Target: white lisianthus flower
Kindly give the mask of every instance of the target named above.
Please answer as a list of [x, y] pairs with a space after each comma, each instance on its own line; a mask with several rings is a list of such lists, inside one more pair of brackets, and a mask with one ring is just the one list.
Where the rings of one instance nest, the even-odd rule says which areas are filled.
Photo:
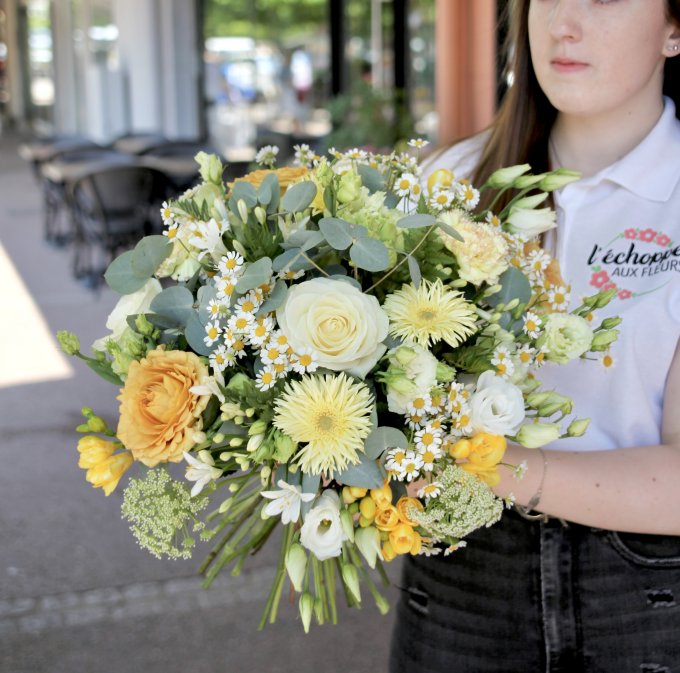
[[300, 513], [301, 502], [311, 502], [315, 497], [315, 493], [302, 493], [301, 488], [296, 485], [291, 485], [281, 479], [276, 483], [280, 490], [272, 491], [262, 491], [260, 495], [272, 501], [264, 507], [263, 512], [266, 516], [276, 516], [280, 514], [282, 524], [294, 523], [298, 520]]
[[300, 531], [300, 543], [316, 556], [320, 561], [339, 556], [342, 551], [342, 544], [347, 538], [341, 523], [340, 514], [340, 502], [337, 493], [327, 488], [322, 494], [315, 505], [307, 514]]
[[579, 357], [590, 349], [593, 339], [593, 331], [587, 320], [576, 315], [556, 313], [549, 315], [542, 334], [537, 341], [537, 346], [546, 350], [546, 359], [562, 364]]
[[388, 334], [389, 322], [387, 316], [374, 296], [366, 295], [346, 281], [323, 278], [316, 278], [294, 286], [289, 290], [284, 303], [277, 311], [276, 317], [280, 328], [296, 352], [309, 347], [317, 354], [317, 365], [335, 371], [344, 371], [363, 379], [387, 349], [382, 343]]
[[483, 223], [476, 223], [472, 221], [460, 210], [453, 210], [439, 216], [439, 220], [450, 226], [457, 231], [464, 240], [460, 241], [440, 230], [439, 234], [446, 248], [454, 254], [459, 267], [458, 271], [461, 278], [475, 285], [479, 285], [484, 282], [491, 284], [497, 283], [499, 277], [508, 267], [508, 245], [502, 237], [493, 226]]
[[402, 346], [390, 352], [389, 356], [392, 363], [402, 367], [408, 380], [413, 383], [413, 387], [406, 392], [401, 392], [393, 386], [387, 385], [387, 392], [388, 410], [394, 413], [406, 414], [413, 399], [427, 396], [437, 383], [436, 377], [438, 361], [428, 350], [416, 344]]
[[149, 312], [151, 303], [155, 296], [161, 292], [162, 288], [157, 279], [151, 277], [144, 286], [134, 293], [123, 295], [107, 318], [106, 327], [111, 330], [111, 334], [96, 340], [92, 345], [92, 350], [106, 351], [106, 342], [110, 340], [119, 343], [126, 331], [130, 329], [127, 323], [128, 316]]
[[532, 238], [537, 236], [556, 227], [556, 212], [550, 208], [535, 209], [525, 208], [512, 208], [509, 216], [507, 220], [507, 228], [512, 233], [527, 238]]
[[479, 376], [475, 393], [471, 397], [469, 402], [471, 427], [476, 431], [506, 436], [515, 434], [524, 420], [525, 416], [524, 400], [521, 392], [517, 386], [496, 375], [491, 371], [486, 371]]

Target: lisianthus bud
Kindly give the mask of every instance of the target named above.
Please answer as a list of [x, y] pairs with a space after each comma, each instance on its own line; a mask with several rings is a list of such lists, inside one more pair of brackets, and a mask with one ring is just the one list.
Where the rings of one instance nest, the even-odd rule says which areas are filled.
[[589, 418], [585, 419], [576, 419], [570, 423], [567, 429], [567, 434], [571, 437], [579, 437], [583, 435], [586, 431], [588, 427], [590, 422]]
[[507, 220], [507, 228], [511, 233], [518, 234], [530, 238], [537, 236], [547, 231], [556, 227], [556, 215], [555, 211], [549, 208], [537, 209], [517, 208], [513, 207], [511, 210]]
[[237, 200], [237, 208], [241, 219], [245, 224], [248, 220], [248, 210], [246, 202], [242, 199]]
[[618, 326], [622, 321], [622, 317], [611, 317], [603, 320], [601, 325], [604, 329], [609, 330], [614, 328]]
[[517, 189], [527, 189], [536, 185], [542, 181], [545, 175], [546, 174], [538, 174], [536, 175], [524, 175], [520, 177], [514, 182], [513, 186]]
[[447, 383], [452, 381], [455, 377], [456, 372], [454, 368], [442, 362], [438, 361], [436, 368], [436, 378], [438, 382], [443, 383]]
[[355, 200], [360, 196], [362, 184], [361, 177], [352, 171], [347, 171], [340, 178], [337, 194], [337, 199], [339, 203], [345, 204]]
[[250, 425], [248, 431], [248, 435], [252, 437], [252, 436], [264, 433], [267, 428], [267, 423], [263, 420], [259, 419]]
[[307, 568], [307, 555], [303, 547], [298, 543], [293, 543], [288, 550], [285, 560], [285, 567], [295, 591], [301, 592]]
[[256, 218], [260, 224], [264, 225], [266, 223], [266, 219], [267, 215], [265, 210], [260, 206], [256, 206], [254, 209], [254, 213]]
[[578, 172], [564, 168], [560, 168], [547, 174], [541, 181], [538, 186], [539, 188], [549, 192], [559, 189], [581, 178], [581, 174]]
[[487, 181], [488, 186], [495, 189], [500, 189], [508, 187], [516, 183], [517, 179], [531, 169], [530, 164], [523, 164], [502, 168], [497, 170], [491, 175]]
[[598, 332], [594, 335], [590, 349], [593, 351], [606, 351], [612, 343], [617, 340], [619, 332], [618, 330], [608, 330], [606, 331]]
[[355, 542], [361, 554], [362, 554], [370, 568], [375, 568], [376, 561], [379, 557], [382, 561], [380, 532], [373, 526], [366, 527], [357, 529], [355, 533]]
[[357, 568], [353, 565], [349, 564], [342, 564], [342, 578], [345, 585], [357, 603], [361, 604], [361, 597], [359, 575]]
[[308, 593], [303, 593], [299, 600], [299, 611], [302, 621], [305, 633], [309, 632], [314, 605], [314, 597]]
[[340, 519], [341, 525], [346, 537], [352, 544], [354, 541], [355, 530], [352, 516], [348, 509], [344, 508], [341, 508], [340, 513]]
[[416, 392], [417, 387], [413, 381], [404, 374], [395, 374], [388, 371], [385, 376], [384, 380], [389, 390], [391, 390], [402, 395], [407, 395]]
[[80, 352], [80, 343], [78, 337], [74, 334], [70, 332], [61, 330], [57, 332], [56, 337], [64, 353], [71, 356], [75, 355]]
[[519, 209], [531, 209], [535, 208], [539, 205], [544, 202], [548, 195], [548, 192], [541, 192], [534, 195], [521, 198], [517, 200], [512, 203], [512, 209], [518, 208]]
[[527, 448], [539, 448], [559, 438], [561, 434], [561, 430], [559, 424], [547, 423], [532, 423], [521, 426], [515, 438], [518, 443]]
[[593, 308], [598, 309], [604, 308], [617, 294], [618, 290], [616, 288], [612, 288], [596, 295], [597, 298], [593, 307]]
[[400, 365], [406, 366], [416, 358], [418, 354], [416, 350], [407, 346], [401, 346], [394, 350], [390, 357], [394, 358]]

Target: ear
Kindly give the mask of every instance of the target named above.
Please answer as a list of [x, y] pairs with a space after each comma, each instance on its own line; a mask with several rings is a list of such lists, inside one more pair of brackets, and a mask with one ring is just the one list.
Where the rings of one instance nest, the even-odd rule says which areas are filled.
[[668, 57], [672, 57], [680, 55], [680, 25], [673, 23], [673, 27], [668, 37], [664, 50], [664, 55]]

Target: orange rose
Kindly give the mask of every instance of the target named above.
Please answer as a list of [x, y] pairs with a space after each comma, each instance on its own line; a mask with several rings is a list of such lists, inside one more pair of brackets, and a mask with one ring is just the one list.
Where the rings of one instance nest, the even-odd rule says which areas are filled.
[[200, 383], [201, 379], [208, 374], [208, 370], [197, 355], [182, 351], [167, 351], [158, 349], [148, 353], [145, 359], [131, 364], [125, 384], [118, 399], [121, 403], [117, 436], [135, 458], [150, 468], [161, 462], [181, 462], [183, 451], [189, 451], [195, 443], [194, 434], [202, 428], [201, 415], [209, 400], [208, 396], [197, 396], [190, 392], [191, 387]]
[[374, 525], [380, 530], [385, 531], [392, 531], [400, 522], [400, 518], [397, 509], [391, 505], [388, 508], [377, 511], [374, 521]]
[[284, 167], [276, 169], [260, 169], [249, 173], [244, 176], [237, 179], [228, 185], [231, 189], [236, 182], [247, 182], [253, 185], [257, 189], [262, 183], [264, 179], [268, 174], [273, 173], [277, 175], [282, 194], [288, 186], [301, 179], [307, 176], [309, 172], [307, 168], [303, 167]]
[[409, 518], [408, 513], [411, 508], [414, 508], [419, 511], [423, 511], [425, 506], [417, 499], [405, 496], [402, 496], [395, 505], [402, 522], [412, 526], [418, 525], [416, 522]]

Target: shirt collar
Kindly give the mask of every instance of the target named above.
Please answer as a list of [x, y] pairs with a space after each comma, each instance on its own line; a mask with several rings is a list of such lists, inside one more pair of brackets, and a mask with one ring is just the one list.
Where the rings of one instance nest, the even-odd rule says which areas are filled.
[[675, 106], [671, 98], [665, 98], [663, 113], [648, 135], [630, 152], [621, 159], [581, 182], [592, 185], [606, 181], [612, 182], [640, 197], [648, 200], [662, 202], [668, 200], [680, 179], [680, 122], [675, 115]]

